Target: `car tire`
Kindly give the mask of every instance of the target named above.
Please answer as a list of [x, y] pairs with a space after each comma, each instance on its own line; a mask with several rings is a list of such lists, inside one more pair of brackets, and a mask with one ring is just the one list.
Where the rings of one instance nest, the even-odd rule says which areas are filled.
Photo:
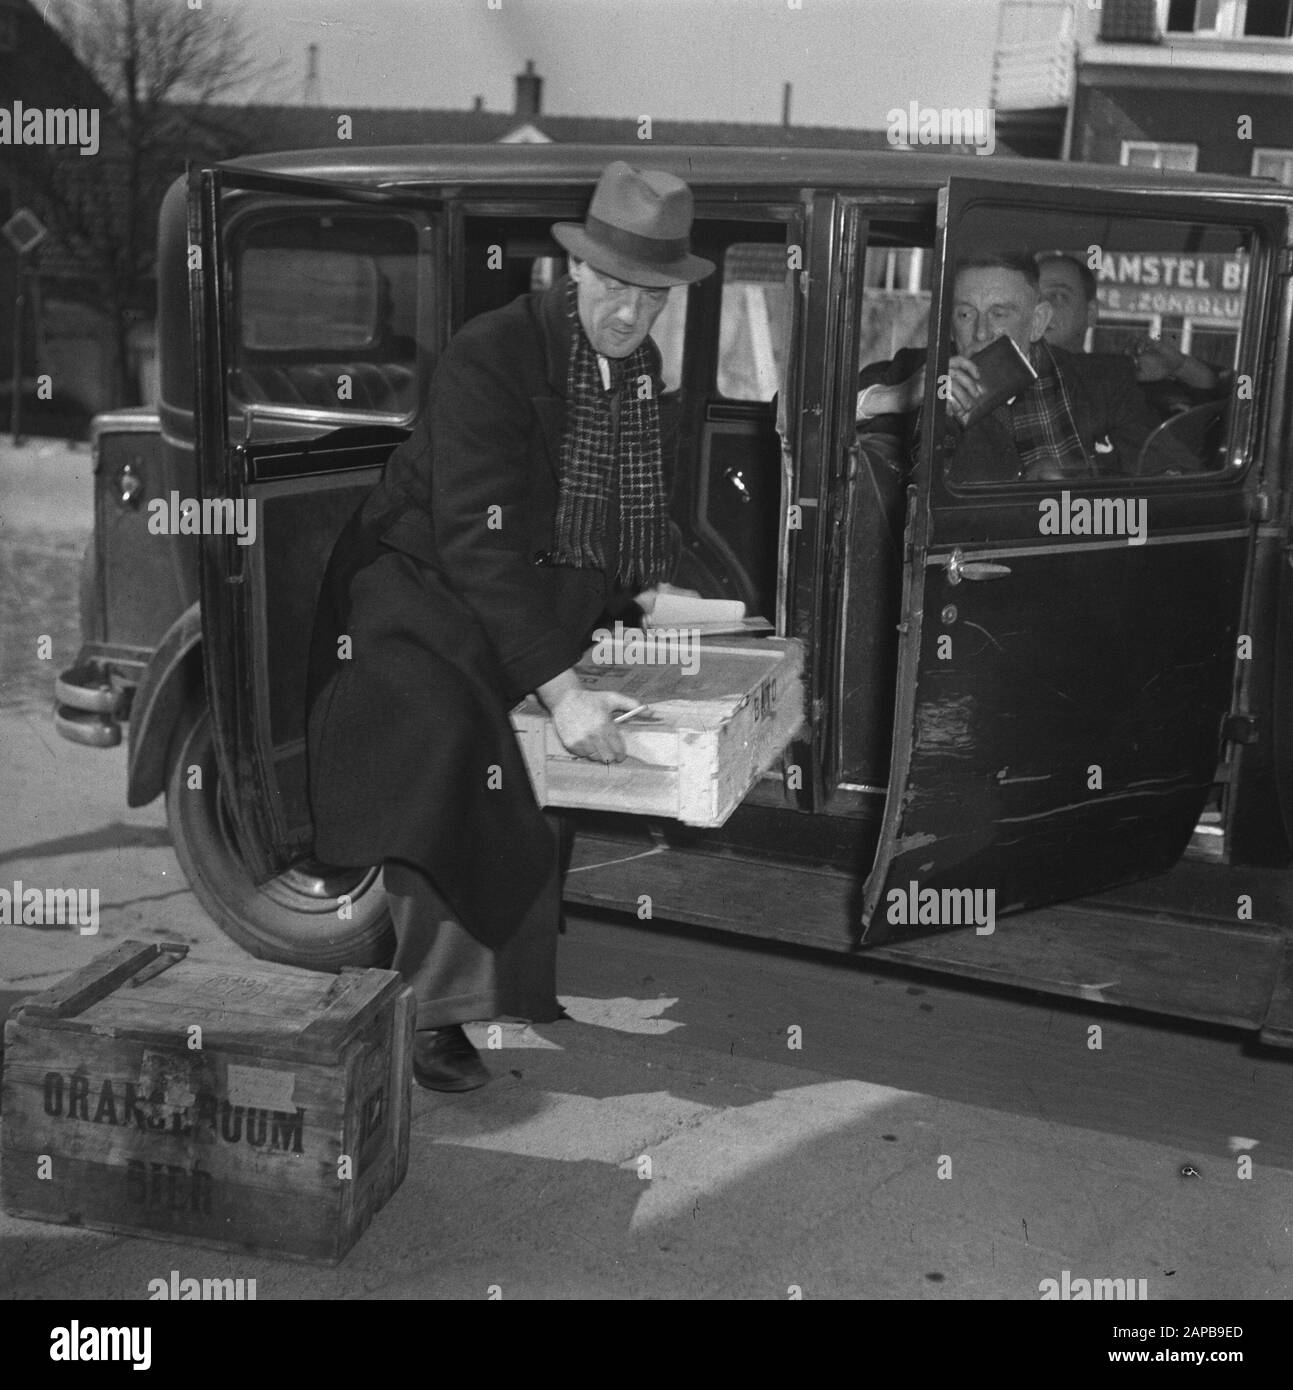
[[[209, 710], [204, 705], [187, 707], [172, 737], [165, 794], [169, 829], [179, 863], [198, 901], [224, 933], [257, 958], [316, 970], [335, 971], [344, 966], [388, 966], [395, 947], [394, 935], [379, 869], [336, 870], [306, 863], [258, 886], [241, 858], [223, 802]], [[337, 902], [344, 893], [350, 895], [349, 918], [341, 919]]]

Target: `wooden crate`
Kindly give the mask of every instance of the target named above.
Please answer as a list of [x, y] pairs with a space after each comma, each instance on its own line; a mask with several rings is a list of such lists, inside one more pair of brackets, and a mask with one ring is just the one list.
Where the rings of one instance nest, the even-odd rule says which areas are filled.
[[571, 756], [561, 743], [543, 706], [532, 696], [512, 711], [512, 719], [539, 805], [624, 812], [673, 818], [697, 827], [721, 827], [761, 775], [782, 753], [803, 724], [802, 644], [791, 638], [710, 639], [701, 639], [693, 674], [674, 662], [655, 664], [627, 660], [631, 647], [616, 648], [609, 663], [586, 656], [576, 669], [587, 688], [617, 692], [651, 707], [651, 719], [639, 717], [620, 725], [629, 755], [624, 762], [607, 765]]
[[14, 1216], [209, 1246], [334, 1263], [343, 1257], [404, 1177], [408, 1159], [413, 997], [394, 971], [349, 969], [333, 975], [257, 963], [227, 967], [187, 961], [187, 947], [126, 941], [59, 984], [14, 1006], [5, 1026], [1, 1184], [4, 1210]]

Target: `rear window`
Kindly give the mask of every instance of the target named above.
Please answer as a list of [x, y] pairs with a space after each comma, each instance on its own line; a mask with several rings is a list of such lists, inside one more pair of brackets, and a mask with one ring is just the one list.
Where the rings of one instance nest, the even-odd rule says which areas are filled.
[[418, 233], [415, 224], [397, 217], [303, 213], [268, 218], [246, 229], [236, 249], [233, 278], [234, 342], [229, 382], [230, 396], [237, 402], [406, 415], [412, 411], [416, 394]]

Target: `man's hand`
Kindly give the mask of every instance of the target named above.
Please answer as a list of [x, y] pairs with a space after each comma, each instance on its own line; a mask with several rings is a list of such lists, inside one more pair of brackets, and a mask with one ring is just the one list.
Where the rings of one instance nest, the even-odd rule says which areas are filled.
[[1138, 340], [1131, 349], [1136, 365], [1137, 380], [1151, 382], [1166, 380], [1174, 376], [1185, 361], [1184, 354], [1173, 344], [1147, 336]]
[[960, 424], [964, 425], [966, 417], [975, 405], [982, 392], [979, 382], [980, 375], [978, 367], [971, 359], [960, 356], [952, 356], [949, 360], [946, 398], [948, 411]]
[[1136, 365], [1137, 380], [1143, 382], [1156, 382], [1174, 378], [1188, 386], [1203, 390], [1215, 390], [1219, 379], [1216, 372], [1206, 364], [1181, 351], [1178, 347], [1162, 339], [1146, 336], [1135, 343], [1131, 349]]
[[608, 764], [622, 760], [628, 755], [624, 739], [613, 719], [615, 713], [635, 708], [638, 701], [613, 692], [593, 692], [584, 688], [572, 668], [541, 686], [535, 692], [551, 714], [555, 730], [562, 744], [572, 755]]

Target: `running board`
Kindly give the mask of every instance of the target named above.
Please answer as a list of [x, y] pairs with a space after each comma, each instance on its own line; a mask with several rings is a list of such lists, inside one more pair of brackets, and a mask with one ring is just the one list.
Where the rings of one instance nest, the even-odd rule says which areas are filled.
[[568, 905], [722, 930], [975, 979], [983, 982], [1259, 1032], [1262, 1043], [1293, 1049], [1293, 937], [1271, 925], [1165, 915], [1161, 906], [1153, 913], [1083, 901], [1013, 914], [997, 921], [991, 934], [978, 935], [972, 927], [854, 951], [849, 934], [857, 885], [852, 876], [825, 868], [766, 862], [581, 834], [577, 837], [563, 897]]

